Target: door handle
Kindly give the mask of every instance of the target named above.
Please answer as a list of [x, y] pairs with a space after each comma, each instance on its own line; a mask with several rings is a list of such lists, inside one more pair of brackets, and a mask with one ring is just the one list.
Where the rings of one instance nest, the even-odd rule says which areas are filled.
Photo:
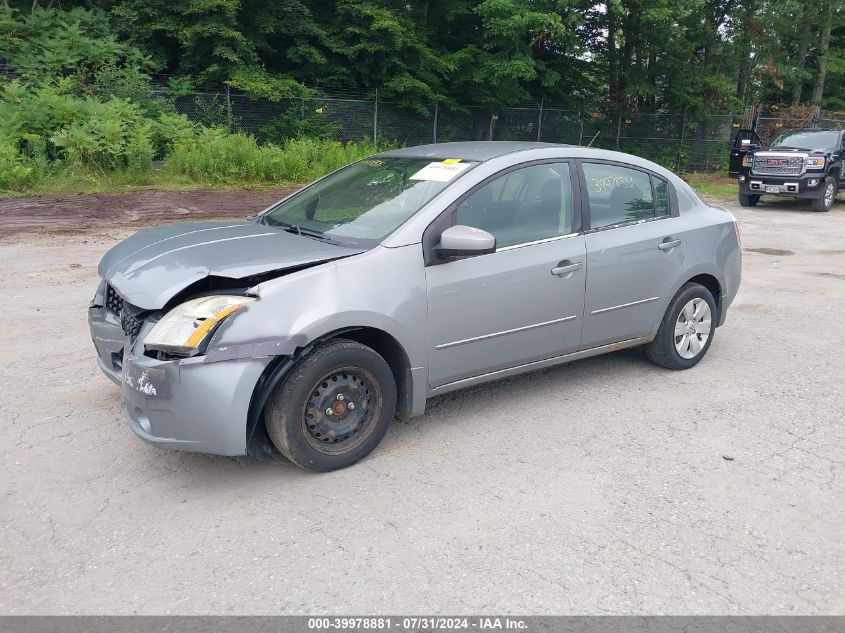
[[552, 275], [564, 278], [568, 278], [575, 272], [582, 269], [583, 265], [582, 263], [572, 263], [566, 260], [559, 263], [559, 265], [551, 269], [551, 273]]
[[670, 240], [661, 242], [658, 246], [659, 249], [663, 251], [668, 251], [675, 248], [681, 244], [681, 239], [676, 239], [674, 240]]

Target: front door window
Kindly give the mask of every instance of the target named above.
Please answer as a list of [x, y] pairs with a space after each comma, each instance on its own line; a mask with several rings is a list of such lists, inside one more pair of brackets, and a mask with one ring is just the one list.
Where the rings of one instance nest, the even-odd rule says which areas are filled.
[[495, 235], [498, 248], [569, 234], [573, 229], [573, 208], [569, 163], [552, 163], [535, 165], [511, 171], [485, 185], [461, 202], [456, 208], [455, 223], [479, 228]]

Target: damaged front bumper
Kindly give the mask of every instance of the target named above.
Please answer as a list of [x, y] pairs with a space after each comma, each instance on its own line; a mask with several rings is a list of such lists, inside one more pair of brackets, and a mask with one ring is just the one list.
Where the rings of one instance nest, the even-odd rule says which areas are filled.
[[211, 362], [204, 356], [172, 360], [159, 360], [143, 355], [143, 340], [154, 324], [145, 320], [135, 341], [125, 335], [118, 318], [104, 306], [102, 286], [89, 309], [89, 324], [99, 366], [108, 377], [121, 386], [125, 409], [124, 417], [130, 428], [140, 437], [151, 444], [161, 447], [225, 455], [244, 455], [247, 451], [247, 432], [248, 412], [254, 389], [262, 373], [272, 361], [272, 357], [230, 359]]

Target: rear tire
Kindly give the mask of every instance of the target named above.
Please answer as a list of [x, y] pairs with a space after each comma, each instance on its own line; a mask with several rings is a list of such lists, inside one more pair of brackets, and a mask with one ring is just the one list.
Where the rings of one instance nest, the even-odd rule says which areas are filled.
[[828, 212], [832, 207], [836, 196], [838, 183], [836, 181], [833, 177], [828, 176], [825, 180], [820, 192], [819, 197], [812, 200], [811, 205], [812, 210], [816, 212]]
[[713, 339], [717, 312], [714, 298], [708, 289], [698, 283], [686, 283], [678, 292], [668, 306], [654, 340], [646, 346], [646, 355], [653, 363], [666, 368], [676, 370], [688, 369], [695, 365], [705, 356]]
[[743, 207], [751, 207], [756, 206], [760, 199], [760, 195], [751, 195], [739, 194], [738, 198], [739, 200], [739, 204]]
[[356, 342], [343, 339], [334, 339], [316, 348], [291, 369], [289, 374], [269, 398], [265, 412], [265, 422], [268, 433], [275, 447], [292, 462], [305, 469], [326, 472], [346, 467], [364, 458], [379, 444], [394, 416], [397, 397], [395, 381], [390, 367], [384, 359], [372, 349]]

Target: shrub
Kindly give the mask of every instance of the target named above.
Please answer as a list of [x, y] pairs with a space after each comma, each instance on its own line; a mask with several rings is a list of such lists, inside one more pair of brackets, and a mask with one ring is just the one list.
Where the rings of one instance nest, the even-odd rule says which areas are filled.
[[224, 184], [228, 182], [265, 180], [262, 165], [262, 149], [258, 146], [253, 137], [242, 133], [230, 134], [224, 128], [203, 128], [194, 140], [177, 144], [172, 152], [166, 156], [166, 168], [175, 173], [189, 176], [201, 182]]
[[114, 64], [108, 64], [99, 69], [95, 74], [92, 87], [95, 95], [100, 101], [105, 101], [112, 97], [133, 102], [141, 108], [145, 115], [155, 117], [162, 113], [172, 111], [172, 103], [163, 96], [159, 96], [154, 89], [149, 75], [145, 73], [137, 66], [121, 66]]
[[0, 190], [10, 190], [15, 191], [24, 189], [30, 184], [33, 179], [35, 168], [31, 165], [27, 165], [14, 143], [9, 140], [0, 140]]
[[63, 150], [65, 160], [78, 165], [88, 165], [106, 169], [148, 169], [155, 153], [152, 137], [152, 122], [143, 116], [139, 107], [133, 103], [116, 98], [103, 103], [88, 99], [86, 106], [88, 116], [78, 118], [62, 128], [49, 139], [53, 145]]
[[314, 107], [311, 103], [307, 106], [293, 105], [284, 113], [272, 119], [260, 129], [259, 136], [263, 142], [280, 143], [292, 138], [310, 138], [329, 139], [335, 134], [339, 125], [327, 118], [323, 107]]
[[174, 151], [177, 147], [189, 144], [195, 140], [198, 132], [199, 126], [190, 121], [185, 115], [166, 112], [159, 116], [152, 126], [152, 138], [156, 153], [156, 158], [162, 159]]

